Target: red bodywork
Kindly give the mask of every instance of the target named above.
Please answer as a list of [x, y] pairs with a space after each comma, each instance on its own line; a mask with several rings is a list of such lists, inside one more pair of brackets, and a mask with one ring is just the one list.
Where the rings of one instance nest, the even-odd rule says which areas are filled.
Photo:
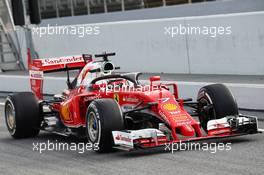
[[[100, 86], [94, 85], [93, 90], [88, 91], [86, 86], [80, 86], [69, 90], [69, 92], [66, 96], [66, 98], [63, 102], [53, 103], [52, 106], [53, 110], [59, 111], [61, 119], [64, 125], [70, 128], [77, 128], [82, 126], [85, 127], [86, 121], [86, 110], [91, 101], [100, 98], [111, 98], [117, 101], [121, 108], [125, 108], [127, 106], [136, 106], [138, 105], [143, 106], [153, 102], [158, 103], [147, 109], [147, 112], [158, 117], [158, 118], [169, 126], [171, 130], [173, 139], [169, 141], [167, 137], [156, 138], [158, 142], [152, 139], [140, 139], [135, 141], [143, 147], [150, 147], [163, 145], [165, 143], [195, 140], [220, 137], [232, 136], [236, 135], [229, 130], [221, 127], [214, 131], [204, 135], [199, 124], [183, 107], [183, 99], [179, 99], [177, 85], [175, 84], [166, 84], [158, 85], [153, 82], [159, 80], [158, 76], [150, 77], [150, 85], [141, 90], [135, 89], [129, 92], [123, 89], [113, 89], [110, 91], [103, 90], [99, 87], [106, 87], [108, 84], [100, 84]], [[43, 100], [42, 88], [43, 86], [43, 76], [38, 74], [66, 68], [82, 68], [87, 64], [81, 56], [75, 56], [58, 59], [39, 59], [31, 61], [30, 57], [30, 53], [28, 53], [29, 59], [29, 68], [33, 73], [30, 78], [31, 87], [36, 96], [39, 100]], [[173, 92], [169, 92], [169, 88], [174, 91]]]

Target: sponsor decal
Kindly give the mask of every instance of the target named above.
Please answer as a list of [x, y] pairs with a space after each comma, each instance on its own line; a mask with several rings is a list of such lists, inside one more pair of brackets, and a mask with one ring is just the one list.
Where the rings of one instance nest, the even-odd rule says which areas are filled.
[[114, 99], [118, 104], [119, 102], [119, 95], [116, 93], [114, 93]]
[[190, 121], [177, 121], [177, 125], [191, 125], [192, 122]]
[[132, 96], [124, 96], [123, 99], [124, 102], [128, 102], [137, 103], [140, 101], [139, 99]]
[[172, 103], [168, 103], [163, 105], [162, 104], [162, 108], [165, 110], [170, 111], [175, 111], [177, 109], [177, 105]]
[[186, 115], [176, 115], [178, 116], [173, 116], [173, 120], [176, 122], [180, 121], [184, 121], [188, 120], [188, 116]]
[[176, 115], [182, 112], [180, 111], [171, 111], [170, 114], [172, 115]]
[[225, 125], [223, 124], [218, 123], [213, 125], [217, 128], [225, 128]]
[[85, 102], [90, 101], [97, 99], [99, 99], [99, 95], [94, 95], [96, 96], [90, 96], [84, 97], [84, 100]]
[[123, 145], [133, 148], [133, 139], [131, 137], [130, 133], [118, 131], [112, 131], [114, 141], [115, 145]]
[[127, 142], [131, 142], [132, 141], [129, 137], [121, 136], [121, 134], [118, 135], [114, 138], [119, 141], [119, 140]]
[[74, 63], [78, 62], [82, 62], [84, 61], [82, 56], [69, 56], [67, 57], [51, 58], [43, 59], [42, 61], [42, 65], [45, 66], [56, 65], [61, 64]]
[[30, 79], [43, 79], [44, 75], [43, 77], [43, 72], [41, 71], [37, 71], [31, 70], [29, 71]]

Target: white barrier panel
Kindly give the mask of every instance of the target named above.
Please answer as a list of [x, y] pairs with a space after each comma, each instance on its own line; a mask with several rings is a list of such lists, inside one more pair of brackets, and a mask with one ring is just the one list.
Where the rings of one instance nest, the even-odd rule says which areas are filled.
[[155, 21], [146, 21], [124, 22], [97, 24], [91, 25], [100, 27], [100, 35], [92, 35], [81, 38], [75, 35], [47, 35], [40, 37], [33, 35], [36, 49], [40, 57], [44, 57], [68, 55], [83, 53], [101, 53], [105, 51], [110, 52], [116, 52], [117, 56], [113, 57], [114, 62], [121, 66], [123, 70], [128, 71], [159, 72], [189, 73], [188, 66], [187, 52], [185, 44], [186, 39], [185, 36], [180, 36], [172, 39], [165, 36], [164, 33], [164, 26], [169, 25], [182, 24], [184, 21], [180, 19], [176, 20], [168, 21], [166, 23]]
[[[83, 37], [79, 37], [75, 35], [46, 35], [40, 36], [35, 33], [33, 36], [34, 45], [40, 57], [47, 57], [78, 54], [83, 53], [100, 53], [104, 51], [111, 52], [116, 52], [117, 56], [113, 58], [115, 62], [119, 64], [124, 71], [160, 72], [171, 73], [215, 74], [235, 74], [258, 75], [264, 75], [264, 61], [263, 57], [264, 43], [264, 24], [262, 20], [264, 17], [264, 12], [253, 12], [249, 13], [232, 14], [208, 16], [164, 19], [120, 22], [115, 22], [89, 25], [100, 27], [100, 35], [88, 35]], [[180, 26], [184, 26], [217, 27], [221, 26], [226, 27], [231, 26], [231, 34], [218, 36], [214, 38], [208, 35], [175, 35], [172, 37], [165, 35], [165, 27]]]
[[214, 17], [194, 18], [193, 19], [189, 18], [187, 21], [190, 26], [217, 26], [215, 27], [224, 26], [231, 26], [232, 34], [213, 38], [196, 35], [188, 35], [188, 41], [191, 74], [235, 74], [258, 75], [264, 75], [264, 59], [263, 55], [264, 47], [264, 22], [263, 24], [264, 13], [245, 13], [247, 14], [229, 15], [219, 15]]
[[[251, 12], [253, 13], [232, 14], [196, 17], [176, 18], [152, 20], [133, 21], [96, 24], [90, 24], [94, 27], [97, 26], [100, 30], [100, 34], [96, 35], [88, 35], [83, 37], [79, 37], [75, 35], [42, 35], [41, 37], [33, 32], [33, 39], [35, 47], [40, 57], [46, 57], [68, 55], [84, 53], [100, 53], [104, 51], [112, 52], [116, 52], [117, 56], [113, 59], [126, 71], [158, 72], [175, 73], [214, 74], [233, 74], [264, 75], [264, 61], [262, 52], [264, 49], [264, 23], [261, 22], [264, 17], [264, 12]], [[179, 35], [172, 37], [165, 35], [165, 27], [179, 26], [181, 25], [199, 27], [207, 26], [224, 27], [231, 26], [231, 34], [214, 37], [207, 35]]]

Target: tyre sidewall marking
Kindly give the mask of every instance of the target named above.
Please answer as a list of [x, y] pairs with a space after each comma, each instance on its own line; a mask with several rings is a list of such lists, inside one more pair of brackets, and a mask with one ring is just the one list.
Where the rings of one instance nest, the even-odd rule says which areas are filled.
[[[98, 132], [98, 136], [96, 140], [93, 144], [97, 144], [100, 145], [101, 134], [102, 130], [101, 125], [100, 115], [98, 111], [98, 109], [94, 103], [91, 103], [88, 108], [87, 121], [86, 120], [87, 124], [87, 133], [88, 131], [88, 124], [89, 126], [88, 121], [89, 113], [92, 112], [94, 113], [97, 120], [98, 125], [99, 129]], [[88, 132], [89, 142], [90, 140], [91, 142], [90, 137]]]
[[[16, 119], [17, 121], [16, 114], [16, 110], [13, 103], [11, 98], [9, 97], [7, 97], [5, 105], [5, 120], [8, 130], [12, 136], [13, 135], [14, 135], [16, 131], [16, 123], [17, 125], [16, 121], [17, 123]], [[13, 129], [10, 128], [8, 124], [6, 113], [6, 109], [7, 105], [11, 105], [11, 106], [15, 112], [15, 117], [14, 115], [15, 121], [15, 125]]]

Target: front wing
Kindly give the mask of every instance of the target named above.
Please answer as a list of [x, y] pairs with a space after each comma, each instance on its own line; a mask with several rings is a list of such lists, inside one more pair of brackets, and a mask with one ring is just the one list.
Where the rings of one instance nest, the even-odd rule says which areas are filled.
[[262, 129], [258, 129], [258, 122], [256, 117], [243, 115], [237, 116], [228, 116], [220, 119], [214, 120], [210, 120], [208, 123], [208, 132], [206, 135], [199, 137], [185, 138], [177, 140], [170, 140], [167, 135], [160, 130], [152, 128], [136, 130], [112, 131], [113, 138], [115, 146], [115, 148], [128, 151], [136, 149], [140, 149], [157, 147], [164, 146], [168, 144], [183, 142], [188, 142], [205, 140], [212, 139], [218, 139], [222, 138], [240, 136], [244, 135], [262, 133]]

